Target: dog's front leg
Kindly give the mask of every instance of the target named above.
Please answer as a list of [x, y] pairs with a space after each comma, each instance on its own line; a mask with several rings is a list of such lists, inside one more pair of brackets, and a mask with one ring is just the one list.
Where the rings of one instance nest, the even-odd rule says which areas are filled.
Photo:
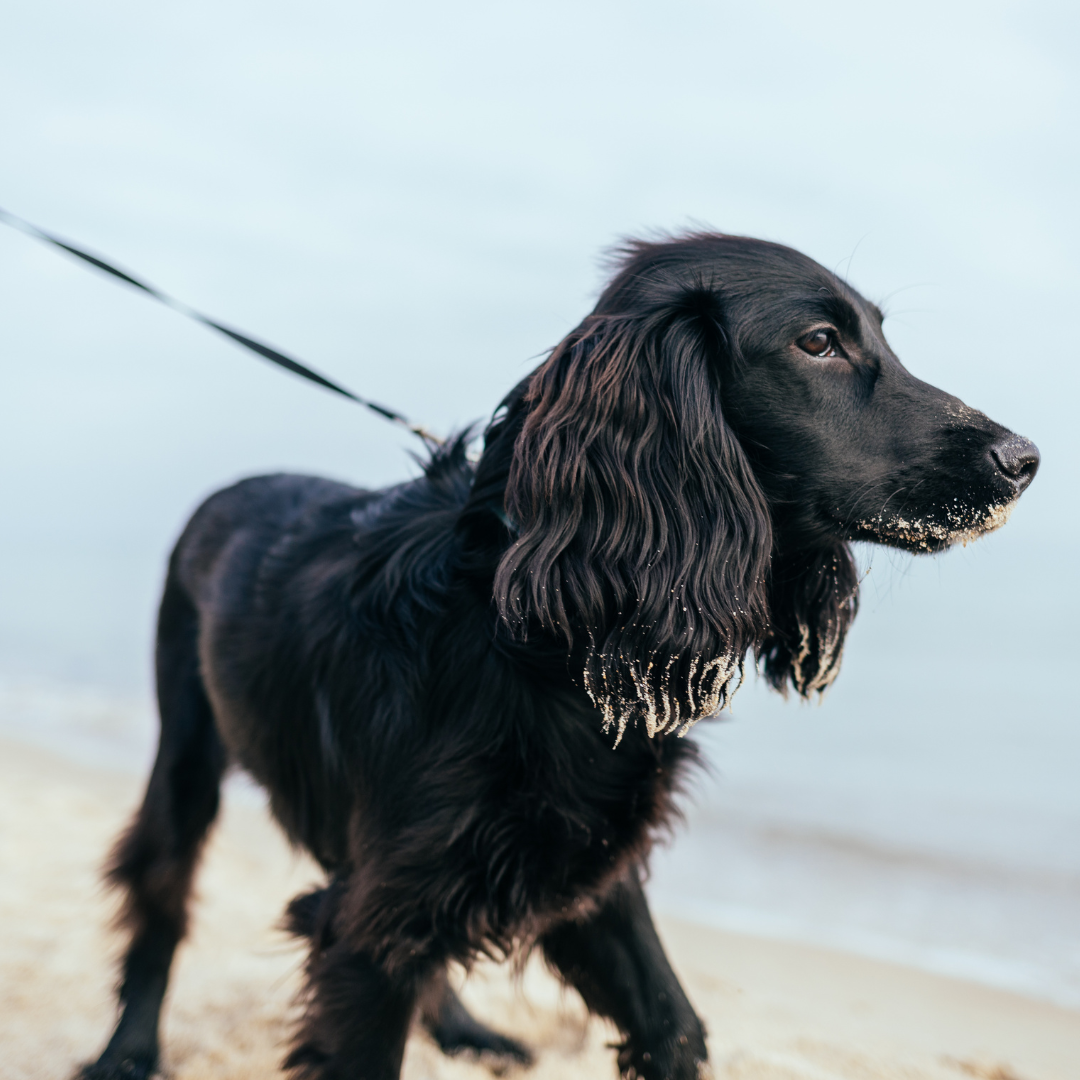
[[293, 1050], [284, 1065], [302, 1080], [398, 1080], [409, 1026], [420, 989], [429, 972], [410, 971], [392, 974], [365, 953], [354, 950], [341, 940], [314, 954], [308, 968], [310, 1000]]
[[704, 1027], [691, 1006], [668, 961], [656, 933], [635, 868], [609, 895], [604, 905], [592, 918], [561, 924], [543, 936], [541, 943], [549, 963], [580, 992], [591, 1012], [611, 1018], [625, 1036], [618, 1059], [622, 1077], [646, 1080], [697, 1080], [707, 1059]]

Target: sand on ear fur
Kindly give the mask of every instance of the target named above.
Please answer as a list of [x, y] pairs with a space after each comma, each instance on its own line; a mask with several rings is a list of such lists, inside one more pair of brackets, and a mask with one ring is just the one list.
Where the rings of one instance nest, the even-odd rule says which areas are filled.
[[[685, 735], [697, 721], [717, 714], [735, 693], [742, 680], [742, 662], [731, 653], [703, 661], [700, 655], [693, 656], [685, 679], [677, 686], [670, 670], [680, 657], [673, 655], [668, 659], [663, 677], [657, 685], [651, 677], [655, 661], [650, 661], [644, 671], [619, 657], [614, 661], [591, 650], [586, 662], [584, 684], [591, 701], [602, 713], [604, 734], [616, 731], [615, 747], [619, 746], [629, 722], [640, 717], [650, 738], [669, 733]], [[634, 696], [628, 697], [611, 687], [624, 685], [628, 681], [634, 690]], [[594, 664], [600, 667], [602, 686], [596, 686], [590, 671]], [[619, 666], [624, 666], [627, 678], [620, 677]], [[689, 705], [684, 712], [682, 699]]]

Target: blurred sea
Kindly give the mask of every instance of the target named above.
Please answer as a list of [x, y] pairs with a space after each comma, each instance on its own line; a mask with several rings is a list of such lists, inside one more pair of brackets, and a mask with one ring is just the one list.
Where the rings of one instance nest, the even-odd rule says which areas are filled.
[[1065, 547], [1058, 551], [1024, 527], [941, 557], [915, 560], [882, 551], [861, 553], [874, 564], [863, 585], [863, 604], [837, 682], [820, 706], [783, 700], [757, 683], [735, 697], [732, 716], [701, 731], [714, 775], [697, 787], [687, 827], [654, 862], [653, 901], [657, 907], [730, 929], [820, 943], [1007, 988], [1074, 1006], [1080, 1005], [1080, 729], [1073, 685], [1075, 632], [1069, 623], [1077, 580]]
[[[749, 675], [730, 712], [696, 729], [710, 767], [695, 777], [686, 800], [687, 822], [654, 857], [650, 893], [656, 909], [726, 929], [830, 946], [1007, 988], [1067, 1005], [1080, 1006], [1080, 726], [1067, 674], [1072, 668], [1063, 603], [1075, 585], [1054, 555], [1022, 528], [936, 559], [912, 560], [889, 552], [864, 550], [863, 608], [851, 638], [840, 679], [820, 705], [780, 699]], [[41, 745], [85, 763], [144, 770], [152, 758], [156, 727], [147, 683], [87, 684], [79, 672], [105, 671], [138, 653], [149, 656], [153, 595], [135, 595], [133, 582], [153, 582], [152, 568], [128, 564], [70, 565], [69, 576], [27, 555], [21, 579], [46, 612], [49, 591], [66, 605], [67, 652], [53, 627], [35, 664], [32, 634], [22, 634], [22, 675], [0, 678], [0, 734]], [[1026, 587], [1014, 595], [994, 586], [995, 567], [1022, 556], [1032, 546]], [[118, 614], [112, 634], [100, 613], [107, 599]], [[251, 785], [236, 777], [233, 796], [258, 797]]]

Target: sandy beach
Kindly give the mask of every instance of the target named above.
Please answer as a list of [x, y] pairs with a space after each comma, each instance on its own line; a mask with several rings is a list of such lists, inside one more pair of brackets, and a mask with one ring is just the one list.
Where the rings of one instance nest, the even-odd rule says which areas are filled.
[[[709, 1030], [714, 1076], [731, 1080], [1073, 1080], [1080, 1075], [1080, 1013], [985, 987], [826, 950], [725, 933], [670, 919], [659, 922], [672, 959]], [[140, 795], [141, 780], [130, 772], [80, 766], [40, 749], [5, 740], [0, 745], [0, 1029], [5, 1078], [62, 1078], [99, 1051], [110, 1024], [117, 940], [109, 928], [113, 899], [100, 887], [98, 869], [107, 846]], [[164, 1067], [175, 1080], [239, 1080], [276, 1075], [290, 1028], [302, 954], [275, 926], [286, 899], [319, 877], [314, 864], [290, 851], [256, 799], [234, 789], [212, 840], [200, 882], [193, 934], [178, 960], [164, 1021]], [[482, 1019], [529, 1042], [537, 1054], [534, 1079], [615, 1077], [611, 1028], [586, 1016], [579, 1000], [532, 961], [519, 984], [502, 968], [483, 964], [464, 981], [464, 997]], [[462, 1080], [492, 1075], [483, 1062], [445, 1058], [419, 1030], [410, 1039], [403, 1074], [408, 1080]]]

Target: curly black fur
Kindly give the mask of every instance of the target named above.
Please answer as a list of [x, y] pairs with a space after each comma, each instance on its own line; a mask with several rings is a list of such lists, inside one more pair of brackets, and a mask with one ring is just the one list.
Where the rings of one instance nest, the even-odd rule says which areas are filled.
[[663, 954], [640, 885], [651, 843], [676, 815], [675, 798], [697, 753], [688, 726], [720, 709], [752, 652], [772, 685], [810, 695], [833, 680], [858, 600], [849, 540], [861, 538], [932, 551], [996, 526], [1038, 466], [1035, 447], [906, 372], [883, 339], [880, 312], [835, 276], [793, 250], [753, 240], [707, 234], [631, 246], [595, 310], [507, 397], [488, 430], [478, 465], [466, 459], [464, 435], [430, 458], [420, 479], [378, 492], [295, 475], [250, 479], [213, 496], [196, 512], [173, 553], [161, 609], [156, 655], [162, 732], [144, 805], [117, 847], [110, 874], [126, 890], [132, 943], [125, 964], [120, 1026], [88, 1077], [147, 1076], [158, 1064], [157, 1020], [174, 948], [184, 932], [189, 885], [227, 762], [239, 764], [265, 787], [280, 825], [326, 867], [329, 885], [290, 904], [286, 924], [310, 942], [307, 1012], [285, 1067], [309, 1078], [396, 1078], [411, 1017], [418, 1015], [442, 1046], [528, 1060], [528, 1050], [469, 1017], [446, 981], [446, 964], [540, 947], [555, 970], [625, 1033], [617, 1060], [624, 1077], [687, 1079], [706, 1058], [704, 1031]]

